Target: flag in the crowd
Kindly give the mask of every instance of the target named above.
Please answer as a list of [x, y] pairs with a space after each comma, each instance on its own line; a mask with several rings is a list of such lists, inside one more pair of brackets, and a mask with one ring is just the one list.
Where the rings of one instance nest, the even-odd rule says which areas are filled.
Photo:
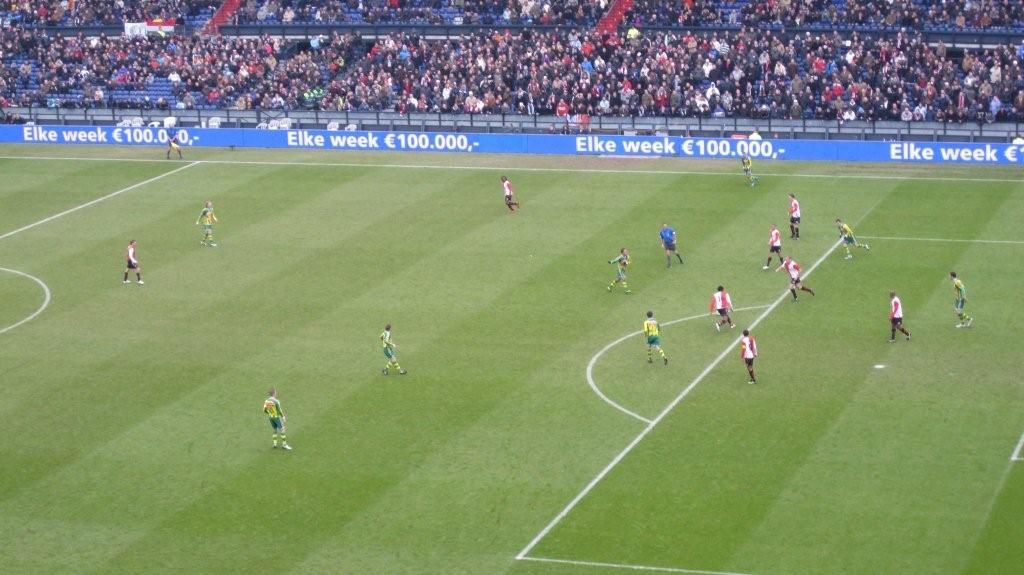
[[164, 36], [168, 34], [173, 34], [176, 24], [176, 18], [156, 18], [154, 19], [147, 19], [146, 24], [147, 32], [151, 34], [159, 34], [160, 36]]

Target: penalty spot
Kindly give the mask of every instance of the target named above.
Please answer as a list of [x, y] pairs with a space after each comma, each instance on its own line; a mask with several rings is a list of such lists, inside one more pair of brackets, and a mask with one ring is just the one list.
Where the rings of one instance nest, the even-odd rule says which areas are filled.
[[883, 369], [887, 366], [883, 364], [875, 364], [873, 367], [876, 369]]

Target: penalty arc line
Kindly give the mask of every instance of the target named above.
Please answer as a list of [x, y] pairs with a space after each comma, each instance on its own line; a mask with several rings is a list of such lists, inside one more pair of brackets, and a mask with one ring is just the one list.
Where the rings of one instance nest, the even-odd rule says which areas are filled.
[[15, 323], [0, 329], [0, 334], [6, 333], [22, 325], [31, 321], [41, 314], [51, 304], [52, 295], [48, 286], [40, 279], [30, 274], [16, 270], [0, 267], [0, 272], [6, 272], [25, 277], [35, 282], [43, 290], [44, 296], [43, 303], [31, 314], [25, 318]]
[[523, 557], [522, 560], [547, 563], [608, 568], [624, 570], [669, 573], [676, 573], [696, 575], [746, 575], [740, 573], [689, 569], [653, 566], [585, 561], [559, 559], [539, 557]]
[[[517, 555], [516, 560], [522, 560], [562, 519], [612, 471], [667, 415], [729, 355], [733, 353], [741, 338], [738, 337], [726, 348], [699, 374], [653, 419], [647, 425], [634, 439], [610, 461]], [[789, 295], [788, 288], [752, 322], [748, 329], [753, 329], [779, 306]], [[839, 239], [815, 261], [804, 276], [806, 278], [842, 244]]]
[[[606, 345], [591, 358], [586, 367], [586, 377], [588, 385], [602, 400], [614, 408], [627, 415], [645, 423], [651, 423], [650, 419], [642, 416], [626, 408], [608, 397], [598, 386], [593, 376], [593, 369], [602, 356], [614, 347], [629, 339], [643, 333], [639, 330], [621, 337]], [[705, 313], [668, 321], [660, 324], [664, 327], [710, 316]], [[735, 309], [732, 311], [735, 312], [768, 308], [766, 304], [761, 306], [752, 306]]]
[[1013, 461], [1024, 461], [1024, 442], [1024, 435], [1023, 433], [1014, 451], [1011, 455], [1010, 460]]
[[190, 168], [198, 164], [200, 162], [193, 162], [116, 191], [73, 207], [35, 222], [5, 233], [0, 236], [0, 240], [3, 240], [28, 230], [75, 212], [146, 185]]
[[[654, 175], [680, 175], [736, 177], [742, 174], [735, 172], [704, 171], [694, 170], [651, 170], [564, 168], [488, 166], [484, 165], [437, 165], [381, 163], [335, 162], [299, 162], [248, 160], [194, 160], [191, 164], [292, 166], [407, 169], [489, 171], [526, 172], [603, 173], [613, 174]], [[830, 174], [762, 172], [761, 176], [793, 178], [870, 180], [901, 181], [940, 181], [961, 182], [1020, 183], [1020, 179], [1002, 178], [973, 178], [930, 176], [903, 176], [864, 174]], [[34, 160], [124, 162], [166, 162], [158, 159], [36, 156], [0, 156], [2, 160]], [[729, 161], [725, 158], [706, 158], [710, 160]], [[569, 156], [577, 158], [587, 158], [596, 156]]]

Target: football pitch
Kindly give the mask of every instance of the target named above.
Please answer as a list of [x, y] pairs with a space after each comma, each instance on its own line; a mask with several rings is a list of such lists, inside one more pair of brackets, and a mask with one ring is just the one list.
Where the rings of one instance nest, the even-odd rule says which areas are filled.
[[[1024, 386], [1021, 382], [1024, 183], [1019, 169], [754, 162], [761, 183], [749, 188], [736, 162], [511, 156], [185, 150], [185, 161], [165, 161], [163, 149], [0, 146], [0, 363], [4, 439], [0, 448], [0, 564], [8, 573], [493, 573], [565, 575], [643, 572], [745, 574], [1024, 573]], [[801, 264], [809, 293], [792, 303], [786, 274], [764, 269], [771, 223], [783, 230], [783, 252]], [[293, 451], [273, 449], [263, 401], [269, 388], [278, 388]], [[707, 304], [718, 284], [732, 293], [737, 329], [716, 331]], [[655, 311], [669, 364], [649, 363], [640, 330], [646, 311]], [[912, 339], [889, 343], [889, 290], [899, 293]], [[758, 384], [749, 386], [737, 340], [744, 327], [756, 335]], [[404, 374], [384, 375], [380, 332], [390, 322]], [[657, 233], [664, 222], [676, 227], [684, 263], [667, 267]], [[202, 246], [197, 219], [204, 200], [215, 202], [217, 248]], [[972, 327], [956, 328], [952, 270], [966, 283]], [[870, 247], [847, 260], [833, 220], [842, 217]], [[128, 240], [135, 238], [146, 285], [121, 283]], [[629, 295], [616, 285], [612, 260], [623, 246], [630, 249]], [[801, 240], [789, 239], [788, 192], [802, 202]], [[500, 175], [510, 177], [522, 208], [511, 216], [502, 201]]]

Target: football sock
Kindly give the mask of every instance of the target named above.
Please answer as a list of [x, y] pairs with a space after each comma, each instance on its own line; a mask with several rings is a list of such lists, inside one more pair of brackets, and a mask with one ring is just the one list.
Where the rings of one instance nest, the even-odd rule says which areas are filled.
[[679, 262], [679, 263], [683, 263], [683, 260], [680, 254], [677, 253], [675, 254]]
[[137, 275], [137, 280], [140, 281], [142, 280], [141, 275], [140, 273], [135, 274]]
[[128, 279], [128, 272], [125, 272], [124, 275], [124, 281], [127, 281]]
[[278, 435], [279, 434], [275, 433], [273, 435], [273, 445], [276, 447], [278, 444]]
[[659, 348], [658, 351], [660, 355], [661, 358], [664, 359], [666, 358], [666, 355], [663, 349]]
[[648, 362], [652, 362], [653, 354], [653, 350], [650, 348], [648, 348], [647, 352], [648, 358]]
[[800, 289], [803, 291], [809, 292], [812, 296], [815, 295], [813, 290], [807, 287], [801, 287]]
[[798, 299], [797, 298], [797, 294], [795, 289], [791, 288], [790, 290], [794, 300]]
[[672, 263], [671, 257], [672, 256], [666, 256], [667, 266], [671, 266], [671, 261]]

